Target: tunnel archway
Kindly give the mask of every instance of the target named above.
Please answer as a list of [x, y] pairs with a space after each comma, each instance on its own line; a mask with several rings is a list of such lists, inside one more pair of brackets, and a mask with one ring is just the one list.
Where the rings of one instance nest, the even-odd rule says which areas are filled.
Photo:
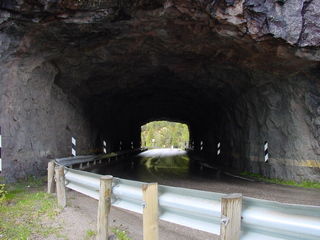
[[[140, 146], [140, 126], [149, 119], [167, 118], [188, 124], [195, 152], [202, 149], [204, 154], [225, 167], [251, 171], [271, 177], [300, 180], [305, 179], [319, 180], [320, 144], [319, 125], [320, 109], [318, 34], [311, 38], [309, 32], [318, 32], [307, 24], [312, 17], [300, 14], [308, 7], [312, 8], [313, 3], [303, 7], [292, 2], [280, 5], [275, 1], [268, 7], [247, 1], [152, 1], [92, 1], [85, 3], [79, 1], [50, 1], [14, 3], [5, 0], [0, 4], [3, 15], [0, 54], [1, 107], [0, 122], [3, 133], [3, 176], [13, 179], [44, 171], [47, 161], [55, 157], [69, 156], [71, 152], [71, 137], [77, 138], [77, 154], [89, 154], [102, 147], [103, 140], [108, 139], [108, 151], [118, 151], [120, 142], [122, 150]], [[297, 22], [288, 17], [285, 11], [276, 11], [276, 9], [298, 9], [296, 19], [303, 19], [304, 28], [295, 26]], [[269, 159], [266, 163], [264, 144], [268, 142]], [[282, 24], [274, 24], [275, 15]]]

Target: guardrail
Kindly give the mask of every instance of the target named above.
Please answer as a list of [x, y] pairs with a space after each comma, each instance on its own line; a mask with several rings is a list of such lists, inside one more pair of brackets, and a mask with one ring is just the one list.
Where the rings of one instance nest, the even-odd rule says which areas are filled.
[[57, 164], [65, 166], [71, 168], [75, 165], [79, 165], [79, 168], [82, 169], [86, 167], [90, 167], [90, 163], [91, 165], [95, 165], [98, 163], [102, 163], [106, 161], [110, 163], [112, 159], [118, 160], [118, 158], [122, 157], [126, 157], [133, 154], [144, 151], [146, 149], [136, 148], [138, 149], [128, 150], [124, 150], [116, 153], [112, 153], [96, 155], [84, 155], [61, 158], [54, 159], [56, 160], [54, 161], [58, 163]]
[[[110, 201], [113, 206], [145, 215], [143, 220], [149, 223], [143, 228], [150, 229], [150, 219], [155, 216], [162, 220], [215, 234], [224, 234], [221, 239], [236, 240], [239, 234], [241, 240], [320, 240], [320, 207], [316, 206], [311, 206], [288, 204], [245, 197], [241, 200], [237, 202], [229, 203], [228, 195], [224, 194], [190, 189], [165, 186], [160, 185], [154, 193], [156, 200], [156, 206], [159, 206], [159, 213], [148, 213], [149, 217], [145, 218], [146, 206], [153, 204], [148, 195], [148, 188], [152, 185], [141, 182], [128, 180], [117, 178], [113, 178], [112, 183], [112, 195]], [[64, 186], [98, 200], [101, 201], [101, 194], [100, 187], [102, 175], [72, 169], [64, 167], [64, 177], [61, 181]], [[145, 229], [143, 234], [150, 234], [145, 239], [154, 240], [157, 231], [149, 232]], [[228, 207], [240, 204], [240, 208], [238, 210]], [[241, 214], [241, 233], [239, 228], [237, 231], [237, 220], [240, 228], [240, 212]], [[239, 211], [239, 219], [230, 217], [235, 214]], [[226, 230], [233, 232], [231, 236], [225, 233]], [[230, 199], [236, 199], [240, 196], [238, 196]], [[48, 186], [48, 190], [53, 188]]]

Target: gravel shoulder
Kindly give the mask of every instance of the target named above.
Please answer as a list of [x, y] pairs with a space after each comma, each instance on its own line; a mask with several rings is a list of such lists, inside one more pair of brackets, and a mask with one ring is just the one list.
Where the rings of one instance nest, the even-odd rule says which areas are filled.
[[[57, 218], [54, 222], [52, 221], [45, 223], [51, 225], [53, 224], [62, 226], [61, 232], [61, 238], [57, 239], [79, 240], [83, 239], [85, 240], [94, 239], [94, 237], [90, 238], [87, 235], [87, 231], [96, 230], [96, 224], [98, 201], [81, 194], [74, 191], [68, 190], [67, 192], [68, 202], [68, 206], [62, 210]], [[112, 206], [110, 214], [110, 228], [117, 228], [126, 231], [128, 236], [133, 240], [139, 240], [143, 239], [142, 230], [142, 217], [141, 215], [117, 208], [113, 207]], [[166, 222], [160, 220], [159, 229], [160, 239], [167, 240], [218, 240], [218, 236]], [[49, 238], [45, 240], [53, 240], [53, 238]]]

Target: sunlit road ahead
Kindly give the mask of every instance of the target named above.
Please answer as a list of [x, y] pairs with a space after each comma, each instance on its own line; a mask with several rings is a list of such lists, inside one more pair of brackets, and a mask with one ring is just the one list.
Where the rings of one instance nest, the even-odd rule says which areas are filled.
[[160, 149], [153, 149], [145, 151], [137, 155], [140, 157], [160, 157], [160, 158], [164, 157], [177, 156], [182, 155], [186, 155], [186, 151], [181, 149], [173, 148], [164, 148]]

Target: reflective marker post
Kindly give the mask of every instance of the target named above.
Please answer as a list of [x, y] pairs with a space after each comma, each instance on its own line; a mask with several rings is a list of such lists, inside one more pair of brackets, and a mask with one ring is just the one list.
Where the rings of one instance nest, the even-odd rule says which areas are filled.
[[76, 155], [76, 139], [73, 137], [71, 138], [72, 142], [72, 156], [75, 157]]
[[267, 163], [269, 159], [268, 148], [268, 143], [269, 142], [265, 141], [264, 146], [264, 157], [265, 163]]
[[107, 141], [103, 140], [103, 153], [106, 154], [107, 152], [106, 146], [106, 142]]
[[217, 155], [218, 157], [221, 153], [221, 144], [222, 143], [218, 142], [217, 147]]

